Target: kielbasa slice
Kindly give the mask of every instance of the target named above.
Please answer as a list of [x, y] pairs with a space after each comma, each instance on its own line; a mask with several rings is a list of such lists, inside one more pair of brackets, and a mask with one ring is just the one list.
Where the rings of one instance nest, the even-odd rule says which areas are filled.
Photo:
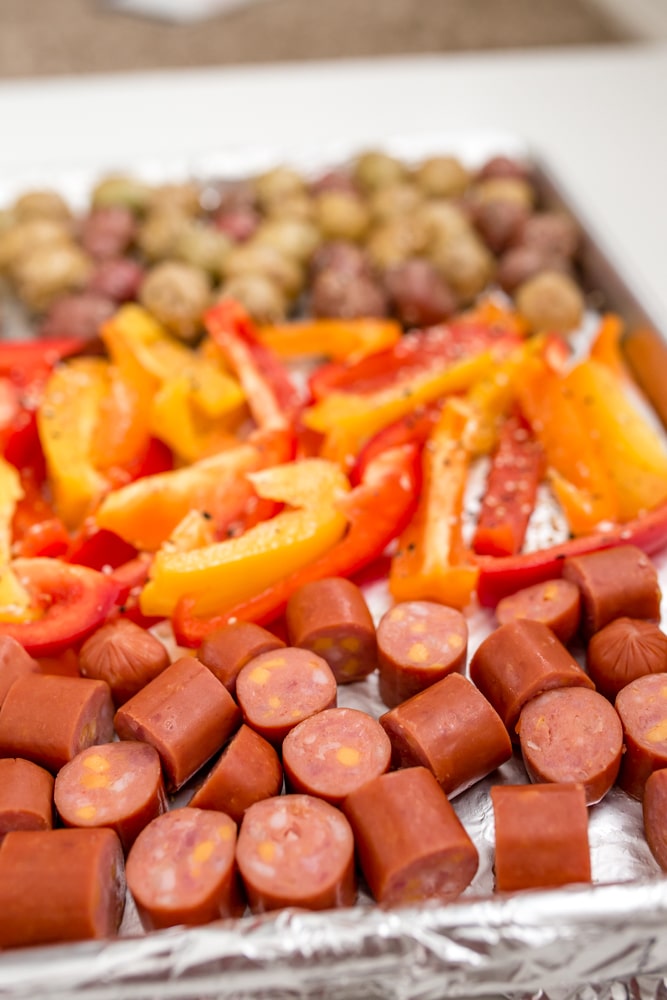
[[286, 644], [271, 632], [252, 622], [235, 622], [216, 630], [204, 638], [197, 652], [197, 657], [227, 689], [231, 695], [235, 695], [237, 677], [243, 666], [255, 657], [263, 653], [283, 648]]
[[17, 758], [0, 758], [0, 840], [12, 830], [44, 830], [51, 829], [53, 825], [53, 796], [54, 780], [50, 772], [25, 759]]
[[235, 865], [236, 825], [230, 817], [221, 812], [184, 807], [161, 815], [148, 824], [137, 838], [128, 856], [126, 868], [128, 887], [136, 904], [142, 924], [148, 930], [180, 925], [195, 926], [205, 924], [222, 917], [234, 917], [242, 914], [244, 907]]
[[576, 784], [535, 784], [491, 787], [491, 795], [495, 826], [495, 868], [496, 890], [500, 892], [539, 888], [549, 888], [592, 881], [588, 832], [588, 814], [583, 786]]
[[189, 801], [191, 807], [219, 810], [226, 813], [239, 825], [247, 808], [256, 802], [279, 794], [283, 784], [283, 770], [277, 753], [274, 747], [244, 723], [233, 737], [212, 769]]
[[615, 782], [620, 766], [623, 747], [623, 730], [619, 717], [612, 705], [600, 693], [584, 688], [559, 688], [545, 692], [528, 702], [522, 710], [518, 726], [521, 749], [525, 766], [532, 781], [536, 783], [580, 783], [584, 788], [587, 806], [600, 801]]
[[507, 761], [512, 755], [512, 745], [503, 721], [487, 700], [471, 682], [459, 674], [452, 674], [382, 715], [379, 721], [391, 740], [393, 765], [399, 767], [425, 766], [432, 772], [447, 796], [454, 797]]
[[115, 716], [115, 726], [119, 738], [150, 743], [158, 751], [166, 777], [168, 790], [177, 790], [205, 764], [237, 728], [241, 720], [240, 710], [226, 689], [201, 662], [192, 657], [185, 656], [175, 661], [119, 709]]
[[667, 637], [656, 623], [644, 620], [622, 617], [614, 620], [602, 628], [591, 637], [586, 652], [586, 664], [588, 672], [600, 693], [611, 700], [630, 682], [646, 674], [667, 672]]
[[28, 674], [39, 672], [40, 668], [38, 662], [31, 657], [17, 640], [7, 635], [0, 635], [0, 707], [3, 702], [7, 692], [15, 680]]
[[377, 902], [389, 905], [411, 904], [433, 899], [447, 902], [459, 896], [472, 880], [478, 868], [477, 850], [435, 778], [427, 768], [413, 767], [384, 774], [366, 784], [345, 799], [342, 807], [354, 831], [359, 862], [373, 897]]
[[282, 758], [288, 787], [293, 791], [307, 793], [321, 798], [338, 806], [347, 795], [371, 779], [389, 770], [391, 755], [391, 745], [385, 732], [378, 722], [365, 712], [350, 708], [332, 708], [306, 719], [289, 732], [282, 745]]
[[0, 846], [0, 948], [6, 948], [112, 937], [118, 932], [125, 902], [125, 881], [123, 853], [117, 835], [111, 829], [65, 829], [9, 832]]
[[467, 653], [468, 635], [467, 623], [462, 613], [456, 609], [430, 601], [408, 601], [397, 604], [383, 615], [377, 629], [379, 672], [379, 689], [382, 700], [390, 709], [451, 673], [464, 671]]
[[470, 662], [470, 677], [499, 714], [513, 739], [517, 739], [515, 728], [523, 706], [534, 697], [547, 690], [568, 686], [594, 687], [593, 683], [553, 632], [543, 623], [526, 619], [517, 620], [500, 626], [482, 641]]
[[91, 635], [83, 645], [80, 652], [79, 669], [82, 676], [106, 681], [109, 685], [115, 705], [120, 706], [164, 670], [169, 664], [170, 660], [167, 650], [157, 637], [131, 620], [120, 618], [107, 623]]
[[326, 661], [310, 651], [293, 647], [285, 648], [256, 656], [242, 669], [237, 679], [237, 697], [247, 724], [274, 745], [279, 745], [291, 729], [306, 718], [336, 705], [337, 689], [335, 677]]
[[622, 689], [617, 696], [615, 706], [623, 726], [625, 750], [618, 779], [619, 786], [634, 798], [642, 800], [645, 783], [653, 771], [667, 767], [667, 673], [645, 675], [636, 679]]
[[576, 584], [569, 580], [559, 578], [540, 582], [501, 599], [496, 607], [496, 616], [499, 623], [504, 624], [519, 619], [527, 619], [541, 622], [551, 628], [559, 640], [565, 644], [576, 634], [580, 624], [581, 608], [580, 591]]
[[310, 582], [299, 588], [289, 599], [286, 609], [287, 632], [291, 645], [311, 650], [327, 661], [338, 683], [346, 683], [361, 679], [374, 671], [377, 665], [377, 645], [375, 625], [361, 589], [347, 578], [333, 577]]
[[302, 794], [290, 794], [263, 800], [253, 805], [246, 811], [239, 833], [237, 849], [237, 862], [251, 910], [256, 913], [292, 906], [313, 910], [320, 910], [353, 905], [357, 896], [354, 870], [354, 840], [348, 821], [338, 809], [323, 800]]
[[646, 839], [652, 854], [662, 869], [667, 872], [667, 768], [662, 768], [653, 772], [647, 779], [644, 791], [643, 804], [643, 820]]
[[582, 628], [587, 638], [614, 619], [622, 616], [659, 621], [661, 596], [657, 570], [647, 555], [640, 549], [632, 545], [623, 545], [581, 555], [565, 557], [561, 571], [563, 578], [575, 583], [580, 588], [582, 603]]
[[156, 750], [147, 743], [121, 741], [85, 749], [60, 770], [56, 778], [54, 794], [56, 808], [64, 825], [71, 827], [109, 827], [115, 830], [126, 854], [142, 828], [167, 809], [167, 802], [163, 782], [160, 758]]

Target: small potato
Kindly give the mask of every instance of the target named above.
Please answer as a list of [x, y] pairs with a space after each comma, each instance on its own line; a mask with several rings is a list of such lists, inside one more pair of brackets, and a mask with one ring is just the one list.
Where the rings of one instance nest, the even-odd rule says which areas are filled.
[[525, 319], [531, 331], [536, 332], [546, 330], [564, 333], [572, 332], [579, 327], [583, 318], [585, 305], [582, 293], [573, 279], [567, 275], [556, 271], [544, 271], [525, 282], [516, 290], [515, 303], [518, 311]]
[[39, 328], [39, 336], [45, 338], [56, 338], [74, 336], [90, 340], [99, 336], [101, 327], [115, 312], [117, 308], [116, 303], [108, 298], [87, 290], [82, 293], [64, 296], [53, 302]]
[[105, 259], [97, 263], [88, 285], [88, 291], [118, 303], [131, 301], [137, 298], [139, 289], [145, 276], [145, 267], [134, 259], [127, 257]]
[[580, 231], [575, 221], [569, 216], [562, 212], [538, 212], [527, 217], [516, 234], [515, 241], [519, 245], [535, 247], [554, 257], [571, 258], [575, 256], [578, 250], [580, 241]]
[[519, 161], [503, 155], [499, 155], [487, 160], [477, 173], [478, 180], [497, 178], [512, 178], [529, 179], [530, 175], [529, 168]]
[[149, 261], [157, 262], [174, 256], [179, 240], [188, 229], [191, 223], [190, 218], [178, 208], [163, 209], [149, 214], [139, 228], [137, 235], [137, 243], [140, 249]]
[[408, 172], [404, 163], [384, 152], [371, 150], [359, 155], [353, 168], [353, 176], [362, 189], [369, 192], [400, 181], [406, 177]]
[[70, 242], [62, 241], [40, 246], [23, 256], [17, 263], [13, 272], [17, 293], [23, 302], [35, 313], [44, 312], [57, 298], [70, 292], [83, 289], [89, 281], [93, 270], [93, 262], [78, 246]]
[[524, 205], [518, 202], [508, 201], [492, 201], [477, 205], [474, 214], [474, 221], [475, 227], [491, 251], [496, 254], [502, 253], [506, 248], [519, 239], [522, 228], [529, 215], [529, 209]]
[[335, 168], [317, 177], [309, 184], [309, 189], [312, 196], [316, 196], [325, 192], [334, 190], [357, 194], [359, 193], [359, 187], [350, 171], [344, 168]]
[[82, 221], [80, 229], [80, 240], [83, 247], [92, 257], [99, 260], [123, 255], [134, 241], [137, 229], [136, 219], [133, 213], [125, 207], [118, 205], [93, 209]]
[[330, 270], [351, 275], [358, 275], [362, 274], [368, 277], [372, 277], [372, 266], [367, 251], [357, 244], [343, 241], [330, 241], [322, 244], [315, 252], [310, 263], [310, 273], [314, 276], [325, 270]]
[[135, 178], [124, 175], [110, 175], [100, 180], [94, 188], [91, 194], [91, 200], [93, 207], [121, 206], [129, 209], [136, 214], [141, 214], [145, 212], [149, 205], [152, 194], [150, 186]]
[[536, 193], [534, 188], [528, 180], [520, 177], [493, 177], [476, 183], [470, 192], [473, 202], [480, 204], [497, 201], [511, 201], [532, 209], [536, 200]]
[[235, 206], [231, 205], [219, 210], [213, 218], [213, 226], [236, 244], [247, 242], [253, 237], [261, 222], [261, 216], [257, 210], [250, 205], [241, 205]]
[[229, 298], [235, 299], [244, 305], [255, 321], [261, 324], [269, 324], [281, 321], [287, 316], [287, 299], [282, 289], [270, 278], [263, 274], [246, 273], [237, 275], [231, 278], [221, 286], [216, 294], [216, 299]]
[[194, 219], [190, 219], [184, 227], [178, 233], [175, 239], [172, 256], [207, 272], [217, 279], [223, 273], [225, 261], [233, 247], [233, 243], [230, 238], [218, 229], [209, 224]]
[[320, 232], [314, 224], [294, 218], [272, 218], [261, 225], [255, 235], [254, 242], [274, 247], [280, 252], [304, 264], [309, 260], [321, 241]]
[[476, 296], [482, 292], [492, 279], [495, 271], [495, 259], [477, 235], [472, 231], [467, 235], [444, 241], [434, 247], [430, 253], [430, 258], [439, 272], [462, 304], [472, 302]]
[[366, 236], [370, 222], [370, 214], [367, 206], [359, 196], [351, 192], [341, 191], [326, 191], [316, 199], [315, 208], [315, 218], [324, 240], [346, 240], [360, 243]]
[[17, 222], [13, 222], [5, 229], [0, 231], [0, 273], [4, 271], [11, 275], [23, 256], [44, 246], [63, 243], [70, 244], [71, 238], [70, 227], [62, 222], [50, 219], [36, 218]]
[[435, 156], [424, 161], [420, 164], [415, 172], [415, 180], [420, 189], [430, 198], [443, 198], [458, 197], [465, 193], [471, 181], [470, 173], [458, 159], [452, 156]]
[[293, 220], [315, 224], [316, 216], [315, 200], [307, 192], [298, 192], [273, 202], [266, 208], [265, 217], [268, 221], [279, 220]]
[[345, 318], [368, 317], [381, 317], [387, 315], [388, 309], [386, 294], [380, 285], [370, 277], [360, 274], [355, 275], [329, 270], [320, 272], [313, 283], [311, 293], [311, 312], [318, 317]]
[[427, 202], [417, 209], [415, 216], [415, 222], [424, 228], [426, 245], [428, 247], [462, 235], [468, 235], [472, 230], [471, 222], [469, 217], [461, 206], [450, 201], [444, 200], [435, 200]]
[[274, 203], [306, 190], [306, 182], [303, 176], [295, 170], [286, 166], [279, 166], [257, 177], [254, 182], [256, 194], [260, 205], [266, 209]]
[[406, 181], [402, 181], [380, 188], [370, 196], [368, 203], [374, 223], [379, 223], [414, 212], [423, 204], [423, 196], [417, 186]]
[[72, 213], [65, 199], [56, 191], [46, 189], [25, 192], [15, 200], [12, 211], [18, 221], [24, 221], [30, 219], [50, 219], [67, 223], [71, 220]]
[[191, 217], [195, 217], [201, 213], [201, 194], [199, 186], [193, 182], [184, 182], [160, 185], [151, 191], [148, 207], [151, 212], [178, 210]]
[[373, 231], [367, 243], [367, 251], [373, 265], [382, 270], [402, 262], [423, 252], [426, 245], [426, 230], [413, 215], [395, 218], [382, 224]]
[[253, 240], [248, 243], [232, 248], [225, 261], [224, 275], [227, 280], [242, 274], [262, 274], [269, 278], [282, 289], [288, 300], [295, 298], [303, 288], [305, 278], [304, 271], [300, 264], [291, 257], [277, 250], [274, 246], [258, 243]]
[[506, 250], [501, 257], [497, 269], [497, 279], [500, 286], [509, 294], [513, 294], [519, 286], [541, 272], [546, 270], [569, 271], [569, 263], [563, 258], [557, 258], [544, 252], [541, 248], [533, 246], [517, 246]]
[[401, 322], [409, 327], [421, 327], [433, 325], [451, 316], [456, 310], [457, 302], [454, 294], [432, 263], [422, 258], [414, 258], [389, 269], [385, 276], [385, 284], [393, 310]]
[[209, 304], [211, 296], [209, 283], [203, 271], [183, 262], [167, 261], [156, 265], [148, 272], [139, 292], [139, 301], [149, 312], [171, 332], [181, 339], [188, 341], [194, 339], [200, 328], [202, 315]]

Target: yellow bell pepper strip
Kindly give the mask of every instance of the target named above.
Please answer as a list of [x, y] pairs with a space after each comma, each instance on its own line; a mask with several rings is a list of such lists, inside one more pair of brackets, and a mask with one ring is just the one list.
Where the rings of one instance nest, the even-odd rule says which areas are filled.
[[469, 419], [469, 411], [465, 403], [456, 398], [445, 401], [441, 417], [423, 451], [423, 485], [416, 513], [401, 536], [397, 551], [392, 560], [389, 578], [389, 591], [396, 601], [429, 599], [462, 609], [470, 602], [475, 588], [478, 570], [462, 540], [462, 514], [464, 493], [470, 462], [470, 454], [464, 444], [466, 424]]
[[265, 626], [282, 616], [290, 596], [305, 583], [328, 577], [351, 576], [380, 559], [388, 546], [404, 529], [416, 507], [420, 480], [419, 448], [411, 442], [385, 448], [369, 459], [364, 468], [361, 481], [348, 493], [341, 496], [338, 505], [349, 521], [349, 526], [344, 536], [320, 557], [280, 579], [279, 581], [247, 599], [236, 603], [224, 613], [205, 618], [193, 614], [194, 601], [186, 596], [179, 601], [172, 617], [172, 624], [177, 642], [185, 646], [198, 646], [206, 635], [233, 621], [252, 621]]
[[211, 517], [208, 513], [193, 509], [189, 511], [174, 529], [164, 545], [164, 551], [179, 551], [184, 552], [210, 545], [217, 541], [215, 530]]
[[179, 599], [187, 594], [194, 598], [193, 613], [200, 615], [220, 614], [237, 603], [274, 584], [284, 576], [317, 559], [341, 538], [348, 521], [337, 505], [339, 498], [350, 489], [348, 479], [337, 465], [320, 459], [305, 459], [248, 474], [259, 496], [281, 501], [290, 507], [269, 520], [256, 525], [240, 536], [188, 552], [170, 552], [162, 549], [154, 558], [149, 581], [141, 594], [140, 605], [144, 614], [169, 616], [173, 612]]
[[156, 551], [191, 509], [208, 513], [216, 526], [223, 526], [242, 516], [255, 492], [245, 473], [288, 461], [292, 457], [293, 441], [290, 435], [283, 431], [268, 432], [256, 431], [246, 440], [227, 450], [188, 466], [144, 477], [108, 494], [94, 514], [98, 527], [110, 530], [140, 550]]
[[618, 518], [621, 522], [629, 520], [667, 498], [667, 450], [657, 432], [631, 401], [619, 376], [607, 366], [594, 359], [586, 359], [574, 367], [564, 378], [564, 390], [580, 409], [593, 445], [609, 475], [618, 503]]
[[4, 459], [0, 457], [0, 609], [5, 609], [5, 613], [9, 613], [11, 608], [20, 617], [30, 605], [30, 596], [10, 568], [12, 536], [12, 522], [18, 501], [23, 497], [23, 490], [19, 474], [15, 468]]
[[244, 415], [242, 409], [238, 409], [223, 421], [206, 417], [193, 402], [191, 382], [185, 375], [172, 378], [164, 383], [154, 396], [151, 417], [151, 431], [170, 447], [181, 462], [191, 463], [206, 458], [232, 446], [237, 441], [233, 431]]
[[336, 319], [322, 318], [314, 320], [304, 320], [258, 327], [257, 334], [259, 341], [284, 360], [317, 357], [327, 357], [337, 361], [355, 361], [393, 346], [402, 337], [402, 327], [396, 320], [372, 318]]

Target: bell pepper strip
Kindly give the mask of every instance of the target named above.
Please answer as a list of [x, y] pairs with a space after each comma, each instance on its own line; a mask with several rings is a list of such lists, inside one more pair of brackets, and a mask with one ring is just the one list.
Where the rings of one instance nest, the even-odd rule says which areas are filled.
[[279, 430], [270, 432], [256, 431], [244, 442], [192, 465], [153, 475], [146, 476], [108, 494], [95, 512], [96, 526], [112, 531], [139, 550], [155, 552], [192, 508], [208, 513], [219, 528], [244, 517], [249, 503], [256, 494], [245, 473], [288, 461], [293, 455], [293, 438], [289, 432]]
[[0, 457], [0, 607], [13, 608], [20, 616], [30, 603], [29, 595], [19, 582], [10, 565], [12, 546], [12, 524], [17, 504], [23, 498], [23, 490], [19, 474], [15, 468], [5, 460]]
[[593, 358], [605, 365], [616, 374], [620, 376], [627, 372], [621, 349], [621, 342], [625, 329], [624, 324], [620, 316], [614, 313], [607, 313], [602, 316], [599, 327], [594, 336], [589, 351], [589, 357]]
[[523, 546], [529, 520], [535, 506], [538, 487], [544, 475], [546, 464], [544, 452], [541, 446], [535, 439], [526, 421], [519, 415], [512, 415], [504, 423], [500, 433], [498, 446], [493, 455], [479, 514], [472, 542], [472, 548], [475, 553], [497, 556], [507, 556], [520, 552]]
[[115, 569], [109, 574], [119, 589], [116, 608], [110, 612], [109, 618], [125, 617], [144, 628], [148, 628], [164, 620], [159, 616], [147, 616], [142, 613], [139, 606], [139, 600], [142, 589], [148, 578], [152, 557], [145, 554], [140, 555]]
[[393, 346], [400, 340], [403, 331], [401, 325], [395, 320], [372, 318], [339, 319], [321, 318], [321, 319], [297, 321], [258, 327], [257, 334], [258, 340], [283, 360], [318, 357], [328, 357], [338, 361], [355, 361]]
[[420, 449], [429, 437], [439, 419], [442, 407], [441, 400], [421, 406], [380, 430], [364, 444], [350, 471], [350, 480], [354, 486], [364, 480], [367, 467], [380, 455], [387, 450], [408, 444], [413, 444]]
[[259, 496], [283, 502], [290, 507], [269, 520], [259, 523], [240, 536], [188, 552], [159, 551], [153, 561], [150, 578], [141, 595], [140, 606], [145, 614], [168, 616], [172, 613], [179, 598], [187, 594], [195, 598], [194, 613], [202, 615], [222, 613], [236, 603], [275, 583], [285, 575], [313, 561], [333, 546], [343, 535], [348, 521], [336, 504], [338, 498], [350, 489], [347, 477], [336, 464], [320, 459], [306, 459], [247, 474]]
[[415, 509], [419, 492], [420, 474], [419, 449], [413, 444], [403, 444], [381, 451], [365, 465], [362, 481], [349, 492], [339, 497], [338, 506], [350, 523], [345, 535], [320, 557], [245, 600], [236, 603], [225, 612], [206, 618], [194, 615], [194, 600], [187, 596], [179, 600], [172, 616], [172, 625], [177, 642], [184, 646], [197, 647], [208, 633], [239, 619], [269, 626], [283, 614], [290, 596], [305, 583], [329, 577], [352, 576], [373, 563], [381, 557], [390, 543], [403, 531]]
[[59, 361], [74, 355], [87, 352], [91, 347], [91, 342], [79, 337], [64, 337], [51, 339], [18, 341], [1, 341], [0, 346], [0, 375], [10, 377], [17, 385], [21, 386], [32, 380], [36, 374], [50, 371]]
[[81, 528], [71, 540], [64, 557], [68, 562], [91, 567], [100, 571], [106, 571], [123, 565], [137, 556], [137, 549], [112, 532], [98, 527], [91, 516], [85, 520]]
[[193, 509], [189, 511], [176, 526], [164, 544], [165, 551], [177, 551], [184, 552], [210, 545], [217, 541], [216, 533], [211, 517], [208, 513]]
[[667, 547], [667, 502], [663, 501], [654, 508], [623, 524], [610, 525], [597, 532], [564, 541], [543, 549], [506, 557], [477, 556], [478, 573], [477, 596], [481, 606], [494, 607], [500, 599], [528, 586], [561, 576], [563, 560], [568, 556], [579, 555], [619, 545], [633, 544], [649, 555], [654, 555]]
[[236, 441], [234, 431], [240, 424], [246, 414], [242, 399], [225, 415], [225, 419], [209, 418], [199, 410], [193, 398], [190, 379], [185, 375], [172, 378], [163, 384], [154, 396], [151, 417], [151, 431], [169, 446], [181, 462], [192, 463], [228, 448]]
[[259, 341], [254, 324], [246, 310], [234, 299], [224, 299], [204, 314], [204, 325], [211, 339], [221, 351], [225, 360], [237, 377], [245, 393], [251, 413], [258, 426], [267, 429], [279, 429], [291, 426], [303, 403], [300, 393], [292, 382], [288, 372], [274, 353]]
[[667, 383], [667, 344], [662, 336], [653, 329], [642, 327], [630, 331], [624, 336], [621, 346], [623, 356], [637, 384], [651, 404], [663, 426], [667, 430], [667, 395], [664, 388]]
[[119, 588], [112, 578], [87, 567], [73, 565], [49, 558], [15, 559], [9, 566], [31, 598], [31, 608], [22, 621], [8, 620], [6, 609], [0, 609], [0, 635], [10, 635], [23, 645], [31, 656], [57, 656], [71, 646], [76, 646], [104, 622], [115, 604]]
[[466, 424], [469, 418], [469, 410], [461, 400], [451, 399], [445, 402], [441, 417], [422, 453], [423, 485], [416, 513], [400, 537], [397, 551], [392, 560], [389, 577], [389, 591], [396, 601], [433, 600], [462, 609], [470, 602], [474, 591], [478, 570], [462, 539], [462, 515], [464, 494], [470, 463], [470, 454], [464, 443]]

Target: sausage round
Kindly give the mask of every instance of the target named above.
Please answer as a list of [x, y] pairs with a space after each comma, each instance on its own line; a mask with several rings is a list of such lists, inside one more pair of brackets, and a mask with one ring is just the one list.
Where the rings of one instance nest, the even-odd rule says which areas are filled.
[[512, 756], [512, 744], [502, 720], [487, 700], [471, 682], [459, 674], [451, 674], [380, 717], [379, 721], [391, 740], [394, 767], [425, 766], [433, 773], [446, 795], [453, 797], [493, 771]]
[[636, 679], [622, 689], [617, 696], [615, 706], [623, 725], [625, 750], [618, 779], [619, 786], [634, 798], [642, 800], [645, 783], [652, 772], [667, 766], [667, 673], [645, 675]]
[[600, 801], [615, 782], [620, 766], [623, 747], [623, 732], [620, 720], [612, 705], [600, 694], [586, 688], [569, 687], [547, 691], [531, 700], [522, 710], [518, 726], [521, 749], [525, 766], [532, 781], [536, 783], [580, 783], [584, 788], [587, 806]]
[[39, 664], [28, 654], [20, 643], [12, 637], [7, 635], [0, 635], [0, 707], [8, 691], [15, 680], [28, 674], [40, 672]]
[[166, 668], [170, 661], [166, 648], [155, 635], [130, 620], [121, 618], [108, 622], [91, 635], [82, 646], [79, 659], [79, 669], [82, 676], [106, 681], [110, 686], [115, 706], [121, 705], [140, 690]]
[[591, 638], [586, 651], [586, 663], [588, 672], [600, 693], [612, 700], [628, 683], [645, 674], [667, 672], [667, 637], [655, 622], [623, 617], [614, 620], [595, 633]]
[[123, 853], [117, 836], [111, 829], [65, 829], [9, 832], [0, 846], [0, 948], [6, 948], [112, 937], [118, 932], [125, 902], [125, 881]]
[[499, 627], [482, 641], [470, 662], [470, 677], [500, 715], [512, 739], [516, 739], [515, 728], [522, 708], [530, 699], [547, 690], [560, 687], [573, 686], [593, 688], [593, 683], [553, 632], [543, 623], [526, 619], [519, 619]]
[[359, 862], [373, 897], [377, 902], [389, 905], [411, 904], [433, 899], [446, 902], [456, 898], [472, 881], [478, 866], [478, 855], [475, 847], [435, 778], [427, 768], [413, 767], [384, 774], [366, 784], [345, 799], [343, 809], [354, 831]]
[[0, 841], [11, 830], [42, 830], [51, 829], [53, 825], [53, 798], [54, 778], [48, 771], [27, 760], [19, 758], [2, 758], [0, 762]]
[[337, 689], [335, 678], [327, 662], [310, 651], [291, 647], [262, 654], [249, 662], [241, 671], [237, 679], [237, 696], [246, 723], [271, 743], [278, 746], [295, 725], [314, 714], [336, 705]]
[[582, 625], [585, 636], [589, 637], [614, 619], [622, 616], [659, 621], [661, 594], [657, 571], [650, 559], [642, 550], [632, 545], [623, 545], [581, 555], [566, 557], [563, 562], [562, 577], [573, 582], [580, 588], [582, 603]]
[[218, 750], [240, 723], [240, 710], [227, 691], [205, 666], [192, 657], [185, 656], [177, 660], [123, 705], [115, 714], [115, 726], [119, 738], [150, 743], [158, 751], [167, 780], [168, 790], [178, 790]]
[[426, 601], [410, 601], [397, 604], [382, 616], [377, 631], [379, 678], [379, 689], [382, 700], [389, 708], [393, 707], [451, 673], [464, 671], [467, 653], [468, 631], [466, 620], [460, 611], [434, 602]]
[[377, 667], [377, 646], [375, 625], [362, 592], [358, 586], [346, 578], [334, 577], [310, 582], [299, 588], [289, 599], [286, 609], [287, 632], [291, 645], [311, 650], [327, 661], [338, 683], [346, 683], [360, 679], [371, 673]]
[[354, 873], [354, 840], [349, 824], [341, 812], [323, 800], [308, 795], [290, 794], [263, 800], [253, 805], [246, 811], [239, 834], [237, 849], [237, 862], [251, 910], [256, 913], [292, 906], [315, 910], [352, 906], [356, 898], [356, 885]]
[[230, 817], [220, 812], [186, 807], [163, 814], [152, 821], [139, 835], [128, 855], [126, 867], [127, 882], [144, 928], [148, 930], [180, 925], [196, 926], [208, 923], [221, 917], [240, 916], [244, 908], [235, 865], [236, 825]]
[[236, 622], [214, 631], [203, 640], [197, 652], [197, 657], [227, 689], [231, 695], [235, 695], [237, 677], [244, 665], [258, 655], [285, 647], [285, 643], [263, 627], [251, 622]]
[[521, 590], [500, 600], [496, 608], [496, 616], [499, 623], [504, 624], [519, 619], [527, 619], [541, 622], [551, 628], [559, 640], [566, 644], [576, 633], [579, 627], [581, 611], [581, 601], [579, 589], [572, 581], [559, 578], [541, 582]]
[[289, 732], [283, 743], [282, 758], [288, 787], [293, 791], [307, 793], [337, 805], [350, 793], [369, 780], [388, 770], [391, 757], [391, 747], [388, 737], [378, 722], [365, 712], [350, 708], [332, 708], [306, 719]]
[[140, 832], [151, 821], [167, 809], [159, 755], [155, 749], [147, 743], [120, 741], [86, 749], [75, 757], [59, 771], [55, 781], [54, 798], [58, 813], [64, 825], [71, 827], [109, 827], [115, 830], [126, 854]]
[[194, 794], [189, 803], [191, 807], [213, 809], [227, 813], [239, 825], [247, 808], [256, 802], [279, 794], [283, 784], [283, 772], [280, 760], [274, 748], [249, 726], [242, 725], [224, 750], [220, 758]]
[[643, 820], [646, 839], [652, 854], [662, 869], [667, 872], [667, 767], [653, 772], [646, 781], [643, 800]]
[[512, 786], [494, 786], [491, 790], [495, 827], [495, 868], [496, 888], [499, 892], [538, 888], [551, 888], [569, 884], [591, 882], [590, 852], [588, 836], [588, 815], [583, 786], [575, 784], [535, 784]]

